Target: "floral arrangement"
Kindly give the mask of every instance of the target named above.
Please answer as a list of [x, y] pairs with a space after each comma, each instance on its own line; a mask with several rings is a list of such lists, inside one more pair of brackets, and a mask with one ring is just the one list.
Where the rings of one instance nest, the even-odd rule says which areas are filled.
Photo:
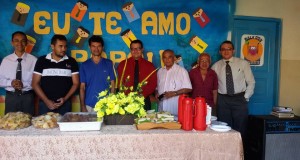
[[[109, 89], [107, 89], [99, 93], [99, 97], [98, 95], [99, 100], [96, 104], [94, 109], [97, 113], [97, 118], [102, 118], [106, 115], [111, 115], [118, 114], [122, 115], [131, 114], [135, 115], [138, 117], [143, 117], [147, 115], [147, 114], [144, 108], [144, 98], [142, 94], [141, 95], [142, 90], [142, 86], [146, 85], [147, 83], [146, 79], [147, 80], [156, 70], [146, 77], [142, 82], [138, 84], [137, 88], [134, 92], [133, 90], [133, 86], [129, 87], [122, 85], [122, 80], [124, 75], [124, 71], [126, 67], [127, 63], [127, 58], [125, 64], [120, 82], [120, 86], [119, 91], [118, 93], [109, 93]], [[125, 83], [129, 81], [130, 77], [129, 76], [125, 78]], [[126, 94], [125, 91], [127, 91], [130, 90], [130, 93]], [[110, 76], [106, 79], [110, 82]]]
[[[131, 114], [135, 115], [139, 117], [142, 117], [146, 115], [146, 112], [144, 108], [144, 97], [138, 91], [133, 91], [133, 87], [129, 88], [131, 92], [127, 95], [125, 94], [125, 90], [129, 89], [126, 87], [121, 87], [119, 92], [117, 93], [108, 93], [108, 89], [99, 93], [99, 97], [98, 98], [100, 99], [96, 104], [94, 109], [97, 113], [97, 117], [100, 118], [104, 117], [106, 115], [121, 114], [119, 115]], [[140, 87], [143, 84], [139, 84]]]

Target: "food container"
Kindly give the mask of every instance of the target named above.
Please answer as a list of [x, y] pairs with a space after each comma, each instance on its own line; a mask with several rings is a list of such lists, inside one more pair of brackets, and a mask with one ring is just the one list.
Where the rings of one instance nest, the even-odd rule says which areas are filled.
[[62, 131], [94, 131], [99, 130], [101, 129], [102, 121], [97, 121], [97, 117], [96, 113], [80, 112], [67, 112], [58, 123], [61, 132]]

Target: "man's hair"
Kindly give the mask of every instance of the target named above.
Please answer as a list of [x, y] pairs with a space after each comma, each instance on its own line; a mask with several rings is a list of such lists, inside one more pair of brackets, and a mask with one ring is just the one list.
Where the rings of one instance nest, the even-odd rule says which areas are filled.
[[89, 42], [89, 46], [90, 46], [92, 42], [97, 42], [101, 43], [102, 47], [104, 47], [104, 41], [102, 37], [97, 35], [94, 35], [90, 37], [88, 41]]
[[16, 34], [20, 34], [24, 36], [26, 39], [27, 41], [27, 37], [25, 33], [21, 31], [17, 31], [13, 33], [12, 36], [11, 41], [13, 41], [13, 39]]
[[207, 53], [201, 53], [198, 58], [197, 62], [199, 62], [201, 58], [202, 57], [207, 56], [209, 59], [209, 63], [211, 63], [211, 58], [209, 54]]
[[67, 41], [67, 39], [64, 35], [56, 34], [51, 38], [51, 45], [55, 45], [57, 41], [57, 40], [66, 41]]
[[132, 44], [135, 43], [139, 43], [141, 47], [142, 48], [143, 48], [143, 44], [141, 40], [133, 40], [130, 45], [130, 48]]
[[171, 52], [175, 58], [175, 54], [174, 51], [170, 49], [167, 49], [163, 51], [162, 55], [163, 57], [164, 53], [169, 52]]
[[223, 44], [231, 44], [232, 46], [233, 51], [234, 49], [234, 45], [231, 41], [225, 40], [227, 41], [223, 41], [220, 46], [219, 49], [221, 52], [221, 48]]

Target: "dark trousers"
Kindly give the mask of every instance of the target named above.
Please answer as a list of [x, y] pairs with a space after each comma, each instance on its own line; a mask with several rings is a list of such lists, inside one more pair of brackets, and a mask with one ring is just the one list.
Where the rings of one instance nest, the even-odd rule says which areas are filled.
[[235, 130], [240, 132], [243, 140], [246, 132], [247, 123], [248, 119], [248, 103], [244, 97], [244, 92], [243, 94], [231, 95], [233, 96], [218, 94], [217, 103], [217, 113], [218, 121], [222, 121], [225, 122]]
[[53, 112], [58, 113], [62, 115], [63, 115], [68, 112], [71, 112], [72, 106], [71, 100], [67, 100], [63, 105], [56, 109], [52, 110], [49, 109], [45, 103], [41, 100], [39, 102], [39, 115], [45, 114], [45, 113], [49, 112]]
[[145, 97], [144, 101], [145, 105], [144, 108], [147, 112], [147, 110], [151, 110], [151, 103], [149, 95], [148, 97]]
[[5, 114], [11, 112], [15, 112], [20, 111], [26, 113], [28, 113], [32, 115], [34, 114], [34, 92], [32, 91], [30, 91], [20, 95], [15, 93], [16, 92], [11, 92], [7, 91], [6, 93], [5, 104]]

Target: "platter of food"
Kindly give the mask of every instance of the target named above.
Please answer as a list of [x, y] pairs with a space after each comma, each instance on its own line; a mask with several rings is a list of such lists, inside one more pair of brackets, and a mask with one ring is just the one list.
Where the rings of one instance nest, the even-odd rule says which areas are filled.
[[179, 129], [181, 128], [181, 124], [174, 120], [174, 116], [167, 112], [150, 112], [152, 113], [148, 113], [147, 116], [143, 118], [139, 118], [135, 120], [137, 129], [140, 130], [145, 130], [161, 128], [164, 129]]
[[5, 115], [5, 116], [1, 118], [0, 119], [0, 129], [11, 130], [13, 130], [25, 128], [30, 126], [31, 124], [31, 120], [32, 116], [29, 114], [21, 112], [10, 112], [6, 114]]
[[101, 129], [102, 121], [103, 120], [99, 121], [97, 118], [97, 117], [96, 113], [82, 112], [69, 112], [65, 114], [58, 123], [60, 131], [94, 131], [99, 130]]
[[61, 115], [59, 113], [49, 112], [48, 113], [32, 118], [31, 123], [32, 121], [32, 125], [36, 128], [41, 129], [49, 129], [58, 127], [58, 126], [57, 122], [61, 119]]

